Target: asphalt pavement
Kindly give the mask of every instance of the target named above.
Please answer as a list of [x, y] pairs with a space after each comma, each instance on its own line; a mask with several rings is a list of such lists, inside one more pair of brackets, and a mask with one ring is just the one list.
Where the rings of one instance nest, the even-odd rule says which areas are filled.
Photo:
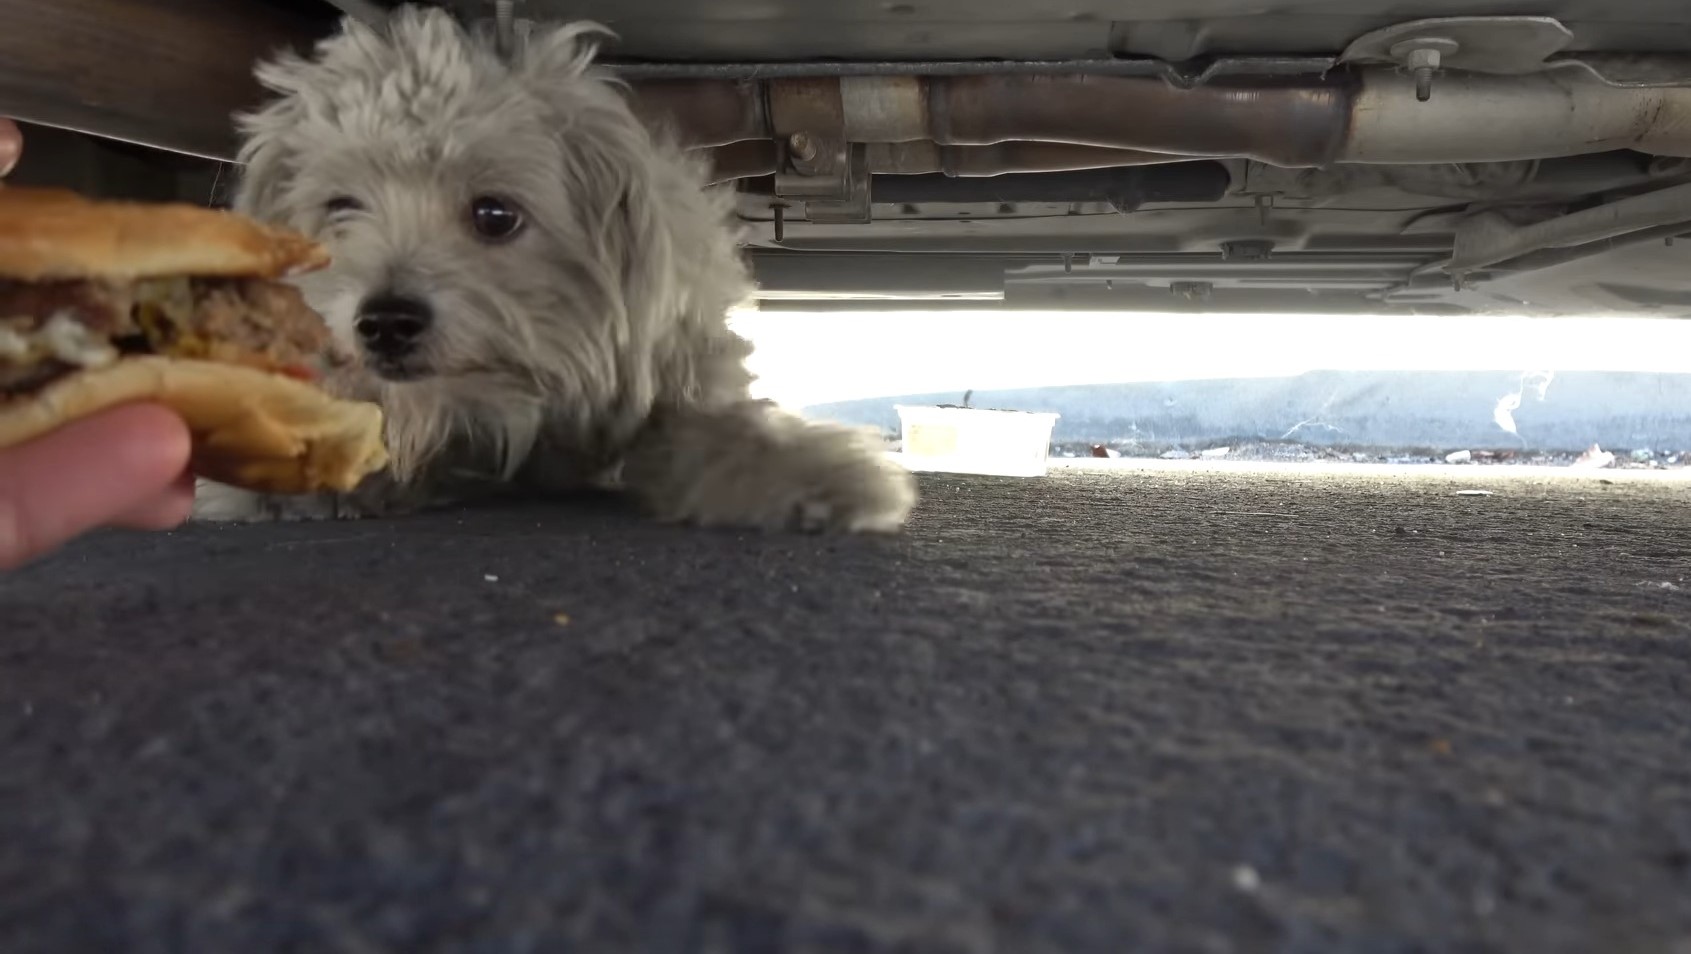
[[908, 533], [855, 540], [657, 527], [606, 498], [446, 512], [389, 521], [192, 528], [169, 534], [107, 533], [0, 582], [0, 952], [36, 952], [1111, 952], [1691, 952], [1691, 483], [1652, 476], [1552, 480], [1491, 470], [1400, 476], [1146, 466], [1029, 480], [932, 476]]

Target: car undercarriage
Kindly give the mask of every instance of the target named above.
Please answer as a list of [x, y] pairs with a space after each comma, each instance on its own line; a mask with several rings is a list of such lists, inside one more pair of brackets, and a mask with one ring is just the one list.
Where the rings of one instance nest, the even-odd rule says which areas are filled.
[[[1674, 237], [1691, 231], [1691, 6], [1672, 0], [1268, 0], [1082, 0], [1058, 7], [1024, 0], [841, 0], [830, 5], [736, 0], [449, 0], [463, 19], [515, 31], [532, 19], [594, 19], [616, 33], [604, 60], [627, 84], [637, 110], [709, 155], [717, 180], [734, 189], [763, 307], [866, 307], [902, 301], [945, 306], [1239, 312], [1602, 314], [1691, 314], [1691, 258]], [[68, 0], [0, 0], [0, 115], [179, 155], [180, 183], [220, 182], [234, 149], [230, 114], [258, 102], [252, 60], [281, 47], [306, 48], [345, 15], [378, 21], [386, 5], [368, 0]]]

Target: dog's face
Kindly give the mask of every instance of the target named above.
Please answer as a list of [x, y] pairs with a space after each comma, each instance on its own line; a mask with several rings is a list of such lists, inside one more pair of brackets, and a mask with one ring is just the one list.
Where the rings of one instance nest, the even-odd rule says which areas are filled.
[[661, 256], [665, 238], [649, 225], [654, 157], [650, 139], [614, 88], [589, 73], [588, 30], [567, 27], [532, 38], [517, 62], [506, 62], [441, 11], [406, 9], [383, 34], [355, 26], [321, 46], [313, 61], [288, 58], [260, 69], [260, 77], [283, 98], [244, 120], [247, 170], [236, 207], [247, 214], [293, 226], [326, 244], [334, 264], [299, 281], [310, 303], [325, 316], [348, 363], [346, 389], [380, 400], [389, 408], [391, 441], [400, 467], [455, 431], [488, 430], [507, 458], [527, 452], [543, 404], [589, 420], [618, 399], [642, 358], [641, 308], [630, 300], [635, 248]]
[[[327, 245], [333, 256], [333, 267], [301, 281], [309, 299], [328, 320], [339, 342], [371, 375], [388, 383], [421, 383], [468, 376], [521, 376], [536, 356], [538, 323], [550, 318], [566, 324], [572, 316], [567, 277], [553, 274], [553, 265], [569, 257], [546, 223], [559, 221], [563, 198], [554, 184], [523, 183], [520, 173], [499, 169], [500, 149], [510, 138], [496, 140], [468, 139], [459, 144], [458, 155], [425, 158], [395, 155], [381, 143], [351, 143], [340, 155], [325, 155], [304, 169], [292, 188], [305, 209], [305, 227]], [[531, 152], [543, 154], [551, 145], [542, 137], [522, 136]]]

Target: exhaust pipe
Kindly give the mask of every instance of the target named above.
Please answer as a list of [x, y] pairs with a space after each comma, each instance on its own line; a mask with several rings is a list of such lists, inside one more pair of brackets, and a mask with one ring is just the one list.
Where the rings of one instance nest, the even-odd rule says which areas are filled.
[[[942, 146], [926, 142], [868, 143], [864, 157], [870, 173], [880, 175], [919, 175], [937, 173], [952, 177], [992, 177], [1006, 174], [1068, 172], [1163, 164], [1183, 158], [1139, 151], [1041, 142], [1008, 142], [985, 146]], [[708, 154], [714, 183], [773, 175], [780, 168], [780, 157], [775, 142], [767, 140], [746, 140], [699, 151]]]
[[1349, 109], [1348, 128], [1336, 159], [1343, 162], [1400, 164], [1551, 159], [1623, 150], [1680, 158], [1691, 156], [1691, 87], [1618, 87], [1565, 71], [1515, 76], [1452, 73], [1440, 76], [1437, 95], [1427, 103], [1415, 102], [1416, 79], [1391, 71], [1369, 72]]
[[[1092, 75], [860, 76], [763, 80], [650, 81], [633, 83], [636, 109], [650, 121], [670, 125], [688, 144], [702, 148], [789, 135], [795, 125], [817, 124], [816, 133], [862, 143], [935, 143], [941, 146], [988, 146], [1027, 141], [1158, 154], [1177, 158], [1247, 158], [1286, 168], [1320, 167], [1335, 163], [1466, 163], [1557, 158], [1627, 149], [1660, 156], [1691, 157], [1691, 88], [1614, 87], [1594, 78], [1564, 73], [1511, 76], [1447, 73], [1431, 102], [1417, 102], [1414, 79], [1390, 69], [1373, 69], [1316, 82], [1217, 85], [1177, 88], [1157, 79]], [[812, 114], [775, 115], [774, 105], [827, 102]]]

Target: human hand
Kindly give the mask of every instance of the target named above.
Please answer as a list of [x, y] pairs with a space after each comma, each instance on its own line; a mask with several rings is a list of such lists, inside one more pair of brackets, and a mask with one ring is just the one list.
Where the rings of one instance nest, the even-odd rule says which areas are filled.
[[22, 134], [14, 121], [0, 117], [0, 178], [11, 172], [20, 158], [22, 149]]
[[0, 450], [0, 571], [12, 570], [92, 530], [107, 526], [159, 531], [177, 526], [190, 516], [195, 485], [188, 469], [190, 438], [186, 425], [166, 407], [131, 403], [70, 424], [25, 444]]
[[[0, 450], [0, 571], [12, 569], [102, 525], [141, 529], [168, 529], [186, 520], [193, 502], [193, 481], [187, 470], [191, 441], [186, 425], [168, 409], [150, 405], [125, 405], [85, 418], [24, 444]], [[14, 122], [0, 117], [0, 178], [13, 169], [22, 150], [22, 134]]]

